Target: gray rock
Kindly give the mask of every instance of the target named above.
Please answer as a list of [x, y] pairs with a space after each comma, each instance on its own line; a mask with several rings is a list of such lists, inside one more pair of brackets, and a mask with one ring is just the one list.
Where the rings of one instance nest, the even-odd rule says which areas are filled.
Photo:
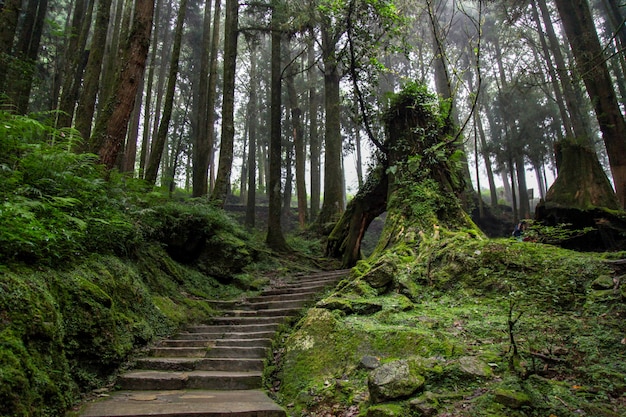
[[493, 373], [489, 365], [484, 362], [476, 357], [470, 356], [466, 356], [459, 359], [459, 367], [462, 372], [470, 376], [482, 378], [487, 377], [491, 377]]
[[380, 365], [380, 360], [377, 358], [373, 356], [370, 355], [366, 355], [361, 358], [360, 363], [360, 367], [364, 368], [365, 369], [372, 370], [378, 368]]
[[399, 360], [385, 364], [370, 372], [368, 379], [368, 386], [371, 399], [373, 403], [379, 403], [408, 397], [423, 387], [425, 380], [423, 376], [416, 373], [412, 373], [409, 364], [406, 360]]

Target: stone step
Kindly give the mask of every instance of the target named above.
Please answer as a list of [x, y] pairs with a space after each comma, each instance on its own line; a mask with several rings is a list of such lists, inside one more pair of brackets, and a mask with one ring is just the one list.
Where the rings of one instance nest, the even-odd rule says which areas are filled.
[[270, 347], [272, 343], [272, 339], [268, 338], [227, 339], [216, 339], [212, 340], [192, 339], [168, 339], [161, 341], [157, 347], [203, 347], [226, 346]]
[[175, 358], [171, 357], [167, 358], [147, 357], [137, 359], [135, 369], [140, 370], [180, 371], [191, 371], [195, 370], [216, 371], [249, 372], [255, 371], [259, 372], [263, 370], [264, 364], [264, 359], [258, 358]]
[[224, 317], [269, 317], [288, 316], [292, 316], [298, 314], [301, 310], [301, 308], [290, 308], [268, 309], [263, 310], [243, 309], [236, 308], [234, 309], [221, 311]]
[[180, 357], [201, 358], [205, 357], [218, 358], [265, 358], [268, 347], [259, 347], [255, 346], [251, 347], [246, 346], [242, 347], [238, 346], [214, 346], [212, 347], [158, 347], [151, 349], [151, 356], [164, 358], [171, 357]]
[[282, 323], [286, 320], [287, 316], [278, 316], [264, 317], [214, 317], [210, 319], [210, 323], [214, 325], [278, 325]]
[[81, 415], [85, 417], [199, 417], [286, 417], [285, 411], [260, 390], [220, 391], [194, 390], [182, 390], [180, 391], [121, 391], [113, 393], [106, 401], [98, 401], [90, 403], [84, 408]]
[[117, 384], [124, 390], [182, 390], [191, 389], [214, 390], [240, 390], [259, 389], [262, 385], [262, 372], [244, 372], [210, 371], [198, 370], [182, 372], [174, 371], [138, 370], [122, 374], [118, 379]]
[[[318, 293], [317, 289], [306, 291], [301, 291], [294, 293], [291, 291], [287, 291], [283, 290], [279, 291], [272, 289], [273, 290], [268, 290], [260, 295], [244, 300], [247, 302], [254, 303], [261, 302], [259, 303], [270, 302], [278, 302], [299, 301], [308, 302], [315, 298]], [[276, 292], [276, 294], [271, 294], [271, 292]]]
[[215, 301], [210, 302], [213, 307], [222, 311], [229, 310], [247, 310], [256, 311], [260, 314], [267, 311], [290, 309], [302, 309], [306, 304], [311, 302], [310, 297], [302, 297], [292, 300], [280, 300], [280, 297], [272, 296], [278, 299], [264, 301], [252, 302], [245, 300]]
[[172, 336], [171, 340], [183, 339], [184, 340], [192, 340], [211, 341], [233, 339], [241, 340], [246, 339], [253, 339], [266, 338], [270, 339], [274, 337], [276, 333], [275, 330], [270, 331], [250, 332], [244, 332], [234, 331], [225, 333], [221, 330], [216, 332], [211, 331], [207, 332], [198, 331], [196, 332], [182, 332]]
[[267, 324], [221, 324], [205, 325], [191, 326], [187, 328], [187, 332], [192, 333], [219, 334], [223, 335], [239, 333], [244, 333], [251, 332], [249, 333], [268, 332], [276, 332], [281, 324], [277, 323], [269, 323]]

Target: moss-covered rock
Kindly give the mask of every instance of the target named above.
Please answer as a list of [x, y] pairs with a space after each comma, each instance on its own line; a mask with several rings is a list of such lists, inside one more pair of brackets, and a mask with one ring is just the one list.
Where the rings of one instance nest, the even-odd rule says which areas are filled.
[[425, 380], [423, 376], [417, 373], [415, 369], [411, 369], [407, 360], [399, 360], [387, 363], [371, 371], [368, 377], [368, 386], [371, 400], [376, 403], [406, 398], [410, 396], [423, 387]]
[[503, 388], [499, 388], [494, 391], [494, 397], [495, 401], [508, 407], [514, 409], [519, 409], [525, 406], [529, 406], [531, 403], [531, 399], [529, 395], [523, 392], [508, 390]]
[[613, 277], [612, 277], [608, 275], [602, 275], [597, 278], [591, 283], [591, 288], [594, 290], [606, 290], [611, 289], [615, 286], [615, 282], [613, 281]]

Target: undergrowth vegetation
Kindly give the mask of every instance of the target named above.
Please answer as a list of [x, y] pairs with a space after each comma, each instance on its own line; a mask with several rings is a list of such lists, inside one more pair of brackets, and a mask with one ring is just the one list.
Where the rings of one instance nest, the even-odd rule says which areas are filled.
[[107, 384], [135, 351], [156, 338], [166, 336], [187, 323], [202, 321], [216, 313], [202, 299], [231, 298], [245, 291], [256, 291], [266, 282], [253, 273], [265, 269], [276, 269], [275, 264], [236, 222], [222, 211], [213, 208], [201, 200], [173, 199], [141, 182], [113, 172], [107, 173], [97, 164], [95, 155], [73, 153], [77, 132], [51, 128], [49, 121], [55, 115], [45, 114], [23, 117], [0, 112], [0, 332], [0, 415], [14, 417], [61, 416], [88, 391]]

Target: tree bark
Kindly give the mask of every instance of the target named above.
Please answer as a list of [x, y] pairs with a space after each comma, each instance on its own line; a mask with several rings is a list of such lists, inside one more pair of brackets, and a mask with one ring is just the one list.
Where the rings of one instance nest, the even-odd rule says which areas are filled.
[[300, 227], [304, 229], [307, 219], [307, 200], [305, 176], [305, 147], [302, 120], [301, 121], [302, 111], [298, 102], [298, 98], [294, 80], [296, 69], [293, 67], [289, 69], [286, 81], [291, 115], [292, 136], [295, 150], [296, 191], [297, 195], [298, 219]]
[[548, 8], [545, 0], [536, 0], [536, 4], [540, 10], [550, 45], [550, 49], [555, 60], [556, 70], [561, 84], [566, 105], [569, 114], [574, 136], [585, 143], [590, 145], [592, 135], [590, 127], [586, 122], [587, 116], [583, 114], [574, 86], [573, 77], [568, 72], [568, 67], [561, 51], [561, 43], [558, 38], [551, 20], [551, 14]]
[[[43, 28], [48, 6], [48, 0], [40, 0], [38, 1], [29, 1], [27, 10], [25, 14], [24, 21], [17, 43], [14, 55], [23, 62], [18, 68], [9, 71], [6, 92], [9, 99], [15, 107], [16, 114], [26, 114], [28, 111], [29, 102], [35, 70], [35, 63], [38, 57]], [[23, 64], [27, 68], [22, 68]]]
[[274, 250], [283, 252], [288, 249], [282, 230], [281, 219], [281, 149], [282, 145], [281, 112], [281, 43], [282, 33], [279, 28], [282, 22], [279, 9], [280, 5], [279, 0], [272, 0], [271, 43], [271, 66], [270, 119], [270, 145], [269, 200], [268, 228], [266, 239], [267, 245]]
[[[76, 113], [76, 118], [75, 127], [80, 132], [83, 139], [87, 141], [90, 137], [98, 92], [106, 43], [110, 12], [112, 0], [99, 0], [96, 12], [96, 21], [84, 78], [83, 86]], [[86, 143], [81, 148], [86, 150]]]
[[57, 119], [56, 127], [70, 127], [72, 124], [74, 112], [79, 95], [79, 91], [88, 57], [85, 50], [87, 40], [91, 25], [92, 20], [94, 1], [82, 0], [76, 2], [71, 26], [68, 31], [67, 60], [64, 70], [64, 80], [60, 100], [58, 104], [58, 108], [60, 112]]
[[576, 61], [576, 65], [581, 73], [588, 94], [592, 102], [603, 137], [615, 186], [616, 194], [622, 208], [626, 208], [626, 124], [620, 109], [607, 66], [602, 51], [588, 4], [586, 0], [555, 0], [569, 42]]
[[239, 5], [237, 0], [226, 0], [225, 7], [226, 14], [225, 19], [224, 62], [222, 120], [222, 125], [219, 160], [218, 170], [214, 188], [211, 195], [211, 201], [218, 206], [223, 207], [226, 201], [230, 186], [230, 176], [232, 168], [234, 139], [234, 106], [236, 63], [237, 53], [238, 21], [238, 9]]
[[122, 61], [123, 65], [120, 69], [116, 84], [116, 94], [111, 96], [102, 115], [97, 122], [94, 134], [94, 140], [95, 148], [98, 152], [101, 162], [109, 169], [113, 168], [124, 142], [130, 116], [133, 109], [137, 90], [140, 84], [139, 80], [143, 75], [149, 46], [154, 6], [154, 0], [136, 0], [133, 27], [122, 51]]
[[324, 195], [322, 207], [317, 220], [319, 229], [323, 231], [327, 224], [337, 221], [344, 210], [343, 204], [344, 196], [342, 177], [342, 146], [340, 112], [340, 77], [336, 53], [337, 41], [336, 35], [327, 27], [322, 25], [322, 57], [324, 65], [324, 74], [325, 132]]
[[313, 39], [315, 31], [311, 30], [307, 47], [308, 51], [307, 61], [308, 69], [307, 74], [309, 91], [308, 91], [309, 135], [310, 169], [310, 186], [311, 190], [310, 213], [310, 217], [313, 221], [317, 218], [320, 207], [321, 187], [320, 182], [320, 141], [318, 133], [318, 111], [317, 84], [318, 80], [316, 74], [317, 69], [315, 65], [315, 49]]
[[156, 183], [158, 170], [166, 142], [173, 108], [176, 83], [178, 74], [180, 54], [184, 24], [187, 6], [187, 0], [181, 0], [176, 24], [173, 47], [170, 59], [170, 66], [166, 91], [165, 104], [161, 121], [156, 139], [153, 145], [153, 151], [150, 156], [146, 169], [145, 176], [146, 181], [152, 184]]
[[13, 44], [16, 34], [18, 21], [22, 3], [22, 0], [6, 0], [3, 6], [0, 10], [0, 92], [5, 92], [5, 82], [9, 66], [11, 52], [13, 48]]
[[209, 142], [209, 135], [208, 130], [213, 127], [207, 124], [209, 112], [214, 110], [208, 108], [208, 97], [209, 91], [208, 82], [211, 60], [211, 1], [207, 0], [205, 3], [202, 43], [199, 74], [197, 98], [194, 115], [195, 116], [192, 157], [193, 157], [193, 196], [198, 197], [205, 196], [208, 192], [208, 163], [210, 151]]
[[256, 179], [256, 172], [257, 166], [256, 161], [257, 151], [258, 105], [258, 86], [257, 63], [257, 41], [254, 37], [249, 43], [250, 47], [250, 93], [248, 107], [248, 137], [249, 141], [248, 160], [248, 188], [246, 208], [245, 223], [246, 227], [250, 229], [254, 228], [255, 224], [256, 198], [256, 190], [257, 186]]

